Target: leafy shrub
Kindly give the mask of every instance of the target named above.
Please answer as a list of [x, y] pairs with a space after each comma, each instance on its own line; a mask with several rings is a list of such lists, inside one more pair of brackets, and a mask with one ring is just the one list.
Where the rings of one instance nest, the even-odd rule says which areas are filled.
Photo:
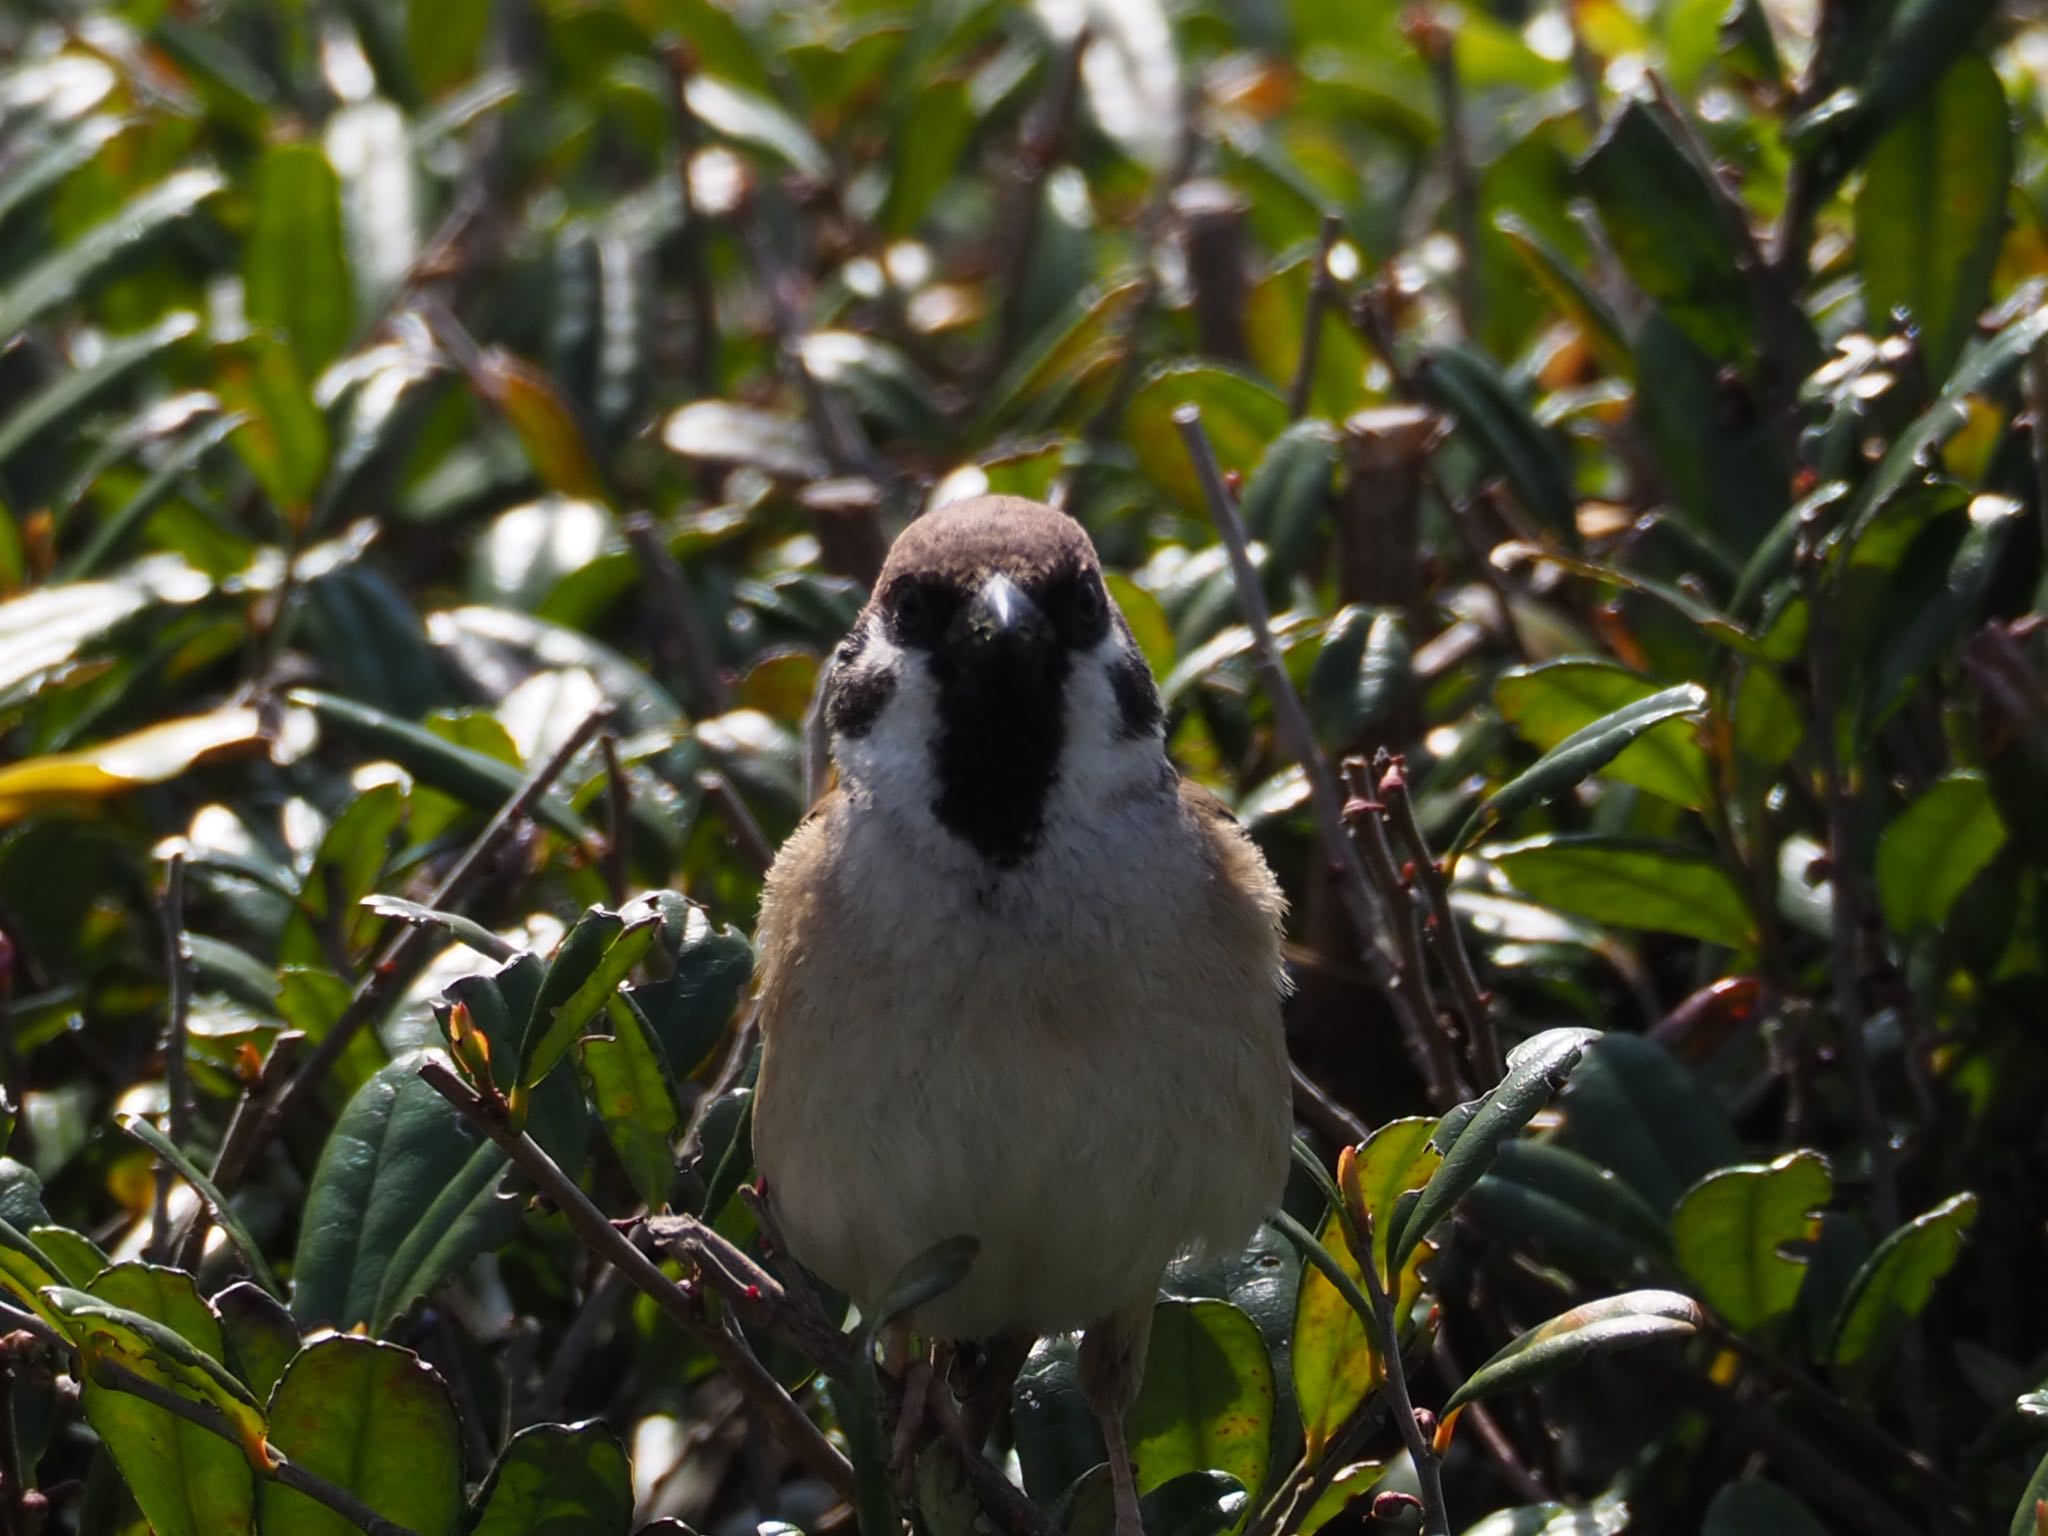
[[[7, 1141], [0, 1167], [0, 1526], [13, 1531], [552, 1533], [798, 1526], [1097, 1533], [1110, 1521], [1100, 1445], [1076, 1401], [1071, 1343], [1037, 1346], [982, 1457], [933, 1440], [896, 1485], [873, 1339], [776, 1255], [749, 1187], [749, 931], [767, 858], [809, 803], [805, 706], [893, 531], [922, 504], [985, 489], [1059, 498], [1089, 525], [1167, 701], [1175, 758], [1232, 801], [1293, 898], [1303, 1153], [1285, 1208], [1242, 1256], [1168, 1275], [1132, 1437], [1153, 1536], [1381, 1523], [1447, 1532], [2048, 1530], [2043, 1241], [2048, 692], [2043, 683], [2043, 30], [2030, 9], [1960, 0], [1355, 4], [722, 5], [712, 0], [44, 4], [0, 18], [0, 1010]], [[958, 1272], [944, 1250], [904, 1278], [903, 1308]]]

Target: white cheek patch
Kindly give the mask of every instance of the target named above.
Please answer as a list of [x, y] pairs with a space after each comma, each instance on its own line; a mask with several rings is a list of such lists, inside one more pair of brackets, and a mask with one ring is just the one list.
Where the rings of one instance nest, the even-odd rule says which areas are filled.
[[931, 747], [939, 728], [936, 690], [921, 657], [896, 645], [887, 636], [879, 619], [871, 619], [859, 656], [853, 664], [854, 675], [883, 674], [893, 679], [885, 702], [867, 730], [855, 738], [835, 733], [832, 743], [834, 758], [855, 797], [899, 813], [916, 809], [928, 818], [937, 790]]
[[1126, 641], [1114, 628], [1089, 651], [1076, 653], [1067, 678], [1064, 712], [1065, 740], [1054, 795], [1056, 803], [1083, 809], [1117, 799], [1134, 789], [1155, 787], [1159, 780], [1163, 733], [1159, 729], [1135, 738], [1125, 733], [1123, 714], [1113, 678], [1127, 659]]

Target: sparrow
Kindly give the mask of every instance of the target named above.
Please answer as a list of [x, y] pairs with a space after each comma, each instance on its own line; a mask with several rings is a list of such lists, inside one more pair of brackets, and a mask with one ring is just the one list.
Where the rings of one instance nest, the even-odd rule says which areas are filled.
[[868, 1310], [913, 1257], [963, 1233], [980, 1244], [965, 1278], [911, 1319], [924, 1340], [973, 1341], [1082, 1331], [1078, 1375], [1108, 1450], [1119, 1536], [1143, 1536], [1123, 1421], [1142, 1380], [1153, 1303], [1164, 1268], [1179, 1255], [1239, 1251], [1280, 1196], [1291, 1135], [1290, 1077], [1281, 1021], [1283, 895], [1260, 853], [1217, 798], [1182, 778], [1167, 757], [1160, 693], [1080, 524], [1050, 506], [996, 495], [947, 504], [910, 523], [894, 544], [856, 626], [828, 660], [819, 693], [838, 782], [781, 848], [766, 879], [757, 937], [762, 1052], [752, 1113], [756, 1161], [785, 1251]]

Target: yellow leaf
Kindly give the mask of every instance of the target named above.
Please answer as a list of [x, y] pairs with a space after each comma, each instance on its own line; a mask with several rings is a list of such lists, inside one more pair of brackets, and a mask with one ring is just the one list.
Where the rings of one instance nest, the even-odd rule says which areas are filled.
[[103, 798], [176, 777], [213, 752], [255, 743], [261, 739], [259, 715], [251, 708], [224, 708], [210, 713], [171, 720], [81, 750], [33, 758], [0, 769], [0, 826], [55, 805]]

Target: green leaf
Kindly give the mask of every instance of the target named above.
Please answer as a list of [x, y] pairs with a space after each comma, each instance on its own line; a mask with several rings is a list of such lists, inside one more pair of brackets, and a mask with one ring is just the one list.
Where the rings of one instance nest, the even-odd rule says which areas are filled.
[[1494, 1165], [1464, 1197], [1475, 1223], [1507, 1240], [1525, 1239], [1543, 1246], [1574, 1273], [1595, 1272], [1618, 1278], [1633, 1275], [1646, 1263], [1661, 1258], [1667, 1247], [1663, 1221], [1619, 1175], [1552, 1141], [1513, 1138], [1499, 1146]]
[[287, 518], [304, 519], [328, 466], [329, 440], [326, 422], [313, 400], [309, 384], [292, 352], [272, 337], [254, 336], [215, 347], [214, 387], [228, 410], [244, 419], [229, 440], [260, 483], [274, 508]]
[[324, 1147], [306, 1197], [295, 1264], [294, 1315], [302, 1327], [364, 1325], [380, 1330], [448, 1275], [516, 1229], [517, 1209], [494, 1194], [507, 1161], [504, 1153], [467, 1124], [417, 1073], [423, 1053], [411, 1053], [385, 1066], [350, 1100]]
[[[1752, 314], [1732, 234], [1710, 181], [1712, 170], [1697, 163], [1679, 130], [1657, 104], [1637, 96], [1617, 113], [1578, 170], [1581, 185], [1594, 202], [1617, 256], [1635, 282], [1703, 352], [1719, 364], [1746, 364], [1752, 353]], [[1653, 388], [1655, 380], [1645, 373], [1643, 385]]]
[[115, 1117], [118, 1127], [145, 1145], [182, 1177], [203, 1201], [246, 1262], [257, 1281], [274, 1297], [282, 1298], [286, 1293], [248, 1230], [226, 1198], [206, 1174], [149, 1120], [131, 1112], [118, 1112]]
[[1757, 548], [1786, 512], [1791, 470], [1772, 414], [1732, 392], [1722, 368], [1662, 307], [1653, 307], [1638, 326], [1636, 337], [1636, 418], [1655, 455], [1683, 527], [1732, 561]]
[[1959, 896], [2005, 845], [2007, 832], [1984, 774], [1966, 769], [1939, 779], [1887, 826], [1879, 839], [1876, 860], [1878, 894], [1886, 922], [1893, 931], [1905, 936], [1942, 925]]
[[1210, 362], [1178, 362], [1155, 368], [1133, 397], [1125, 418], [1124, 437], [1145, 479], [1171, 497], [1185, 511], [1207, 522], [1209, 515], [1204, 497], [1172, 423], [1172, 412], [1185, 403], [1197, 406], [1222, 469], [1249, 475], [1287, 426], [1286, 404], [1270, 387], [1230, 367]]
[[1232, 1475], [1254, 1501], [1263, 1485], [1269, 1456], [1276, 1388], [1265, 1344], [1249, 1315], [1227, 1302], [1214, 1299], [1160, 1301], [1154, 1308], [1143, 1386], [1127, 1417], [1127, 1433], [1141, 1496], [1188, 1472], [1215, 1470]]
[[942, 1240], [912, 1258], [890, 1281], [865, 1328], [870, 1338], [875, 1337], [888, 1323], [910, 1314], [957, 1286], [965, 1279], [980, 1248], [980, 1239], [964, 1234]]
[[1530, 515], [1569, 546], [1576, 545], [1576, 497], [1570, 467], [1555, 437], [1536, 418], [1489, 358], [1467, 347], [1452, 345], [1429, 349], [1417, 370], [1418, 383], [1431, 402], [1452, 413], [1488, 466], [1504, 477]]
[[1598, 836], [1556, 834], [1488, 848], [1485, 854], [1518, 889], [1540, 904], [1614, 926], [1682, 934], [1736, 949], [1747, 949], [1755, 944], [1754, 929], [1745, 897], [1720, 860], [1679, 847]]
[[361, 904], [378, 882], [393, 849], [408, 808], [407, 790], [397, 782], [384, 782], [364, 790], [347, 803], [322, 834], [298, 891], [292, 916], [278, 944], [281, 965], [334, 965], [337, 958], [352, 957], [366, 949], [378, 925]]
[[1835, 1322], [1828, 1357], [1853, 1392], [1861, 1393], [1872, 1384], [1883, 1357], [1905, 1326], [1925, 1309], [1938, 1282], [1957, 1262], [1965, 1236], [1977, 1217], [1977, 1196], [1967, 1192], [1955, 1195], [1887, 1236], [1856, 1273]]
[[[105, 1357], [136, 1370], [139, 1357], [155, 1355], [156, 1335], [138, 1335], [131, 1319], [140, 1318], [179, 1339], [187, 1351], [208, 1358], [225, 1375], [222, 1325], [184, 1272], [139, 1264], [121, 1264], [103, 1272], [93, 1283], [89, 1296], [103, 1305], [86, 1314], [90, 1319], [80, 1337], [89, 1364], [81, 1404], [85, 1417], [105, 1445], [156, 1536], [230, 1536], [254, 1531], [255, 1485], [250, 1463], [238, 1445], [161, 1407], [92, 1379], [90, 1361]], [[218, 1392], [189, 1389], [190, 1367], [182, 1363], [137, 1372], [174, 1388], [181, 1397], [217, 1405]], [[260, 1444], [262, 1416], [251, 1399], [238, 1405]], [[102, 1332], [123, 1342], [103, 1348], [96, 1340]]]
[[733, 927], [714, 926], [702, 906], [672, 891], [658, 891], [647, 896], [663, 919], [660, 949], [670, 969], [665, 977], [628, 986], [622, 991], [649, 1024], [676, 1080], [686, 1079], [703, 1065], [731, 1022], [738, 1000], [753, 975], [754, 952], [746, 937]]
[[1503, 1142], [1521, 1130], [1569, 1078], [1588, 1045], [1599, 1038], [1598, 1030], [1558, 1027], [1530, 1037], [1509, 1052], [1502, 1081], [1479, 1100], [1468, 1115], [1448, 1115], [1433, 1139], [1443, 1159], [1405, 1215], [1399, 1217], [1388, 1251], [1393, 1262], [1402, 1262], [1488, 1170]]
[[[222, 1413], [239, 1439], [241, 1454], [229, 1458], [245, 1466], [264, 1464], [265, 1415], [248, 1388], [221, 1363], [218, 1322], [193, 1291], [191, 1300], [206, 1317], [202, 1320], [181, 1297], [192, 1286], [188, 1275], [151, 1266], [117, 1266], [96, 1278], [111, 1298], [63, 1287], [50, 1287], [43, 1293], [54, 1314], [62, 1317], [90, 1376], [101, 1366], [115, 1364], [189, 1401], [208, 1405]], [[124, 1303], [138, 1303], [172, 1320], [167, 1322]], [[200, 1336], [196, 1342], [180, 1330], [188, 1326]]]
[[629, 1463], [615, 1434], [600, 1420], [570, 1424], [538, 1424], [521, 1431], [505, 1446], [476, 1497], [468, 1536], [626, 1536], [634, 1509]]
[[1760, 1478], [1749, 1478], [1723, 1486], [1709, 1507], [1699, 1536], [1826, 1536], [1826, 1530], [1799, 1499], [1776, 1484]]
[[230, 414], [207, 421], [185, 436], [178, 446], [153, 468], [147, 480], [120, 504], [97, 523], [87, 541], [59, 567], [62, 579], [92, 575], [118, 553], [131, 535], [147, 518], [185, 486], [187, 480], [216, 449], [246, 423], [246, 418]]
[[239, 1281], [213, 1296], [211, 1304], [220, 1317], [227, 1351], [224, 1359], [259, 1398], [267, 1400], [279, 1378], [302, 1344], [299, 1330], [286, 1306], [251, 1281]]
[[1940, 448], [1968, 424], [1982, 401], [2000, 391], [2048, 335], [2048, 306], [2041, 306], [2008, 323], [1996, 336], [1971, 343], [1944, 385], [1937, 400], [1904, 431], [1895, 436], [1876, 468], [1863, 481], [1856, 496], [1855, 512], [1842, 538], [1852, 547], [1896, 494], [1925, 477], [1928, 465], [1937, 462]]
[[898, 238], [913, 233], [938, 194], [960, 168], [962, 155], [978, 121], [967, 82], [953, 77], [927, 81], [915, 94], [894, 144], [892, 173], [880, 217], [884, 230]]
[[2048, 1525], [2048, 1456], [2044, 1456], [2031, 1477], [2015, 1510], [2008, 1536], [2041, 1536], [2044, 1525]]
[[1817, 1235], [1819, 1214], [1833, 1195], [1833, 1181], [1827, 1161], [1817, 1152], [1796, 1150], [1765, 1164], [1745, 1164], [1717, 1171], [1685, 1192], [1671, 1218], [1673, 1249], [1679, 1265], [1694, 1282], [1703, 1300], [1734, 1328], [1753, 1332], [1791, 1313], [1806, 1273], [1806, 1259], [1796, 1249]]
[[1567, 735], [1522, 773], [1487, 798], [1470, 816], [1450, 847], [1453, 857], [1487, 829], [1525, 807], [1557, 797], [1608, 765], [1635, 741], [1660, 724], [1699, 715], [1707, 705], [1707, 692], [1697, 684], [1687, 683], [1650, 694], [1603, 715]]
[[1603, 1353], [1694, 1332], [1701, 1319], [1698, 1307], [1689, 1297], [1670, 1291], [1640, 1290], [1578, 1306], [1520, 1335], [1472, 1373], [1442, 1405], [1445, 1415], [1465, 1404], [1538, 1381], [1594, 1353]]
[[1329, 1479], [1322, 1492], [1295, 1529], [1297, 1536], [1312, 1536], [1358, 1501], [1373, 1493], [1386, 1478], [1388, 1469], [1383, 1461], [1361, 1461], [1345, 1467]]
[[674, 1090], [660, 1053], [637, 1009], [622, 998], [613, 1000], [609, 1010], [613, 1028], [612, 1037], [587, 1037], [581, 1044], [581, 1062], [590, 1081], [591, 1100], [636, 1191], [650, 1210], [664, 1206], [677, 1169], [673, 1145], [680, 1128]]
[[1305, 699], [1320, 740], [1339, 748], [1355, 743], [1369, 730], [1387, 727], [1415, 688], [1412, 649], [1404, 621], [1396, 609], [1374, 610], [1352, 603], [1330, 619], [1311, 670]]
[[1740, 1147], [1725, 1110], [1712, 1092], [1657, 1042], [1628, 1033], [1608, 1033], [1589, 1047], [1559, 1101], [1563, 1122], [1556, 1140], [1617, 1174], [1659, 1214], [1669, 1214], [1685, 1190], [1714, 1170], [1740, 1161]]
[[1899, 623], [1878, 657], [1857, 714], [1864, 735], [1876, 732], [1908, 703], [1926, 675], [1966, 625], [1973, 624], [2001, 567], [2001, 556], [2011, 535], [2024, 522], [2020, 503], [2003, 498], [1982, 496], [1970, 505], [1970, 526], [1957, 547], [1940, 588]]
[[53, 1225], [36, 1225], [26, 1235], [57, 1268], [61, 1280], [75, 1287], [84, 1288], [109, 1264], [108, 1255], [87, 1237], [71, 1229]]
[[1514, 252], [1545, 297], [1578, 328], [1606, 371], [1622, 379], [1634, 378], [1634, 360], [1617, 316], [1575, 267], [1529, 223], [1511, 210], [1496, 215], [1493, 225]]
[[1289, 425], [1272, 443], [1244, 485], [1240, 510], [1249, 537], [1266, 545], [1269, 556], [1265, 577], [1269, 585], [1283, 584], [1302, 569], [1314, 549], [1328, 519], [1332, 479], [1338, 459], [1338, 436], [1326, 422], [1306, 420]]
[[199, 329], [198, 316], [179, 310], [153, 326], [134, 334], [111, 339], [90, 365], [66, 372], [46, 387], [33, 392], [0, 423], [0, 465], [6, 464], [21, 448], [38, 444], [47, 447], [47, 435], [114, 386]]
[[353, 292], [344, 242], [339, 178], [317, 143], [271, 144], [256, 164], [250, 188], [253, 209], [249, 233], [243, 247], [243, 275], [248, 316], [253, 324], [276, 331], [289, 340], [304, 367], [316, 373], [344, 350], [354, 329]]
[[1943, 380], [1973, 332], [1976, 316], [1989, 300], [1992, 271], [2004, 233], [2013, 148], [2008, 109], [1999, 78], [1986, 56], [1972, 52], [1959, 57], [1909, 111], [1890, 125], [1869, 156], [1855, 208], [1855, 247], [1864, 287], [1866, 325], [1880, 331], [1894, 311], [1907, 311], [1917, 329], [1928, 378]]
[[[457, 1536], [464, 1515], [461, 1446], [455, 1415], [440, 1378], [411, 1351], [349, 1335], [335, 1335], [309, 1344], [291, 1363], [270, 1398], [271, 1442], [301, 1468], [348, 1490], [380, 1515], [422, 1536]], [[262, 1487], [261, 1526], [264, 1536], [355, 1536], [356, 1528], [326, 1507], [276, 1482]]]
[[549, 967], [522, 1035], [513, 1098], [515, 1117], [522, 1115], [528, 1094], [545, 1079], [592, 1020], [605, 1009], [616, 990], [658, 936], [660, 918], [652, 911], [629, 921], [623, 914], [592, 906], [574, 924]]
[[209, 166], [178, 171], [130, 200], [110, 217], [86, 230], [78, 239], [44, 257], [0, 291], [0, 341], [10, 338], [52, 307], [66, 303], [118, 261], [183, 218], [227, 185], [223, 177]]
[[[1215, 1536], [1236, 1526], [1253, 1507], [1241, 1484], [1221, 1471], [1185, 1472], [1143, 1497], [1140, 1502], [1141, 1521], [1147, 1536]], [[1063, 1536], [1112, 1536], [1115, 1527], [1112, 1491], [1106, 1465], [1097, 1465], [1074, 1486], [1065, 1501]]]
[[693, 72], [685, 88], [688, 110], [716, 134], [779, 158], [814, 182], [830, 181], [832, 166], [823, 149], [802, 125], [771, 98], [710, 75]]
[[[360, 703], [314, 690], [292, 689], [289, 701], [314, 711], [324, 724], [398, 763], [417, 779], [487, 813], [494, 813], [520, 789], [525, 777], [520, 770], [477, 751], [455, 745], [425, 728]], [[558, 791], [542, 795], [534, 808], [534, 817], [578, 844], [585, 843], [590, 834]]]
[[370, 913], [414, 925], [441, 928], [455, 941], [465, 945], [494, 962], [510, 960], [523, 951], [474, 920], [461, 914], [436, 909], [389, 895], [371, 894], [362, 898], [358, 904]]
[[[1495, 706], [1521, 737], [1542, 751], [1554, 750], [1577, 733], [1657, 694], [1657, 686], [1613, 662], [1569, 658], [1505, 671], [1494, 685]], [[1712, 769], [1691, 725], [1675, 719], [1652, 727], [1633, 739], [1604, 766], [1603, 776], [1631, 784], [1684, 806], [1699, 808], [1711, 803], [1714, 793]]]
[[4, 1219], [0, 1219], [0, 1289], [9, 1293], [18, 1304], [64, 1335], [69, 1335], [70, 1328], [43, 1298], [45, 1288], [61, 1285], [63, 1279], [54, 1260], [36, 1244]]
[[[1301, 1276], [1293, 1322], [1291, 1370], [1310, 1461], [1320, 1461], [1332, 1436], [1381, 1379], [1381, 1364], [1370, 1335], [1350, 1302], [1321, 1270], [1310, 1265]], [[1355, 1153], [1361, 1195], [1372, 1219], [1374, 1259], [1384, 1274], [1398, 1197], [1423, 1186], [1442, 1160], [1429, 1139], [1438, 1122], [1423, 1116], [1395, 1120], [1379, 1127]], [[1362, 1285], [1362, 1272], [1345, 1239], [1340, 1215], [1333, 1209], [1327, 1213], [1316, 1236], [1344, 1272]], [[1405, 1316], [1422, 1290], [1421, 1266], [1427, 1255], [1420, 1247], [1400, 1269], [1396, 1316]]]

